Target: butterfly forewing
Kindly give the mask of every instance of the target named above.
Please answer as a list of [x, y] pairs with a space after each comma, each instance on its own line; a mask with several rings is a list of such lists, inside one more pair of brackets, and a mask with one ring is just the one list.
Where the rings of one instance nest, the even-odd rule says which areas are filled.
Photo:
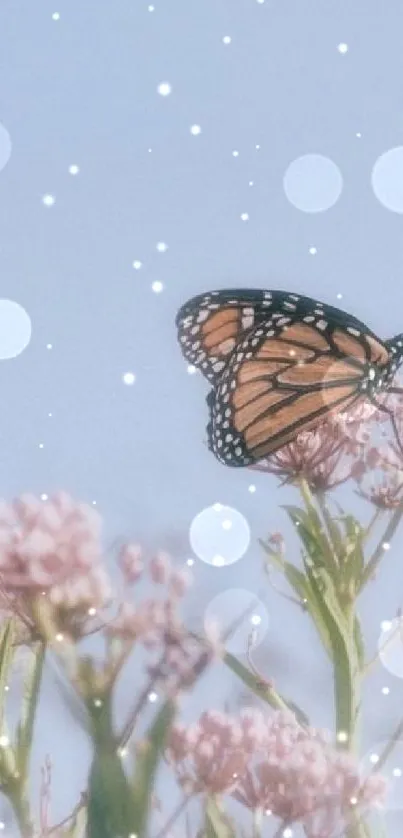
[[320, 303], [308, 297], [276, 290], [271, 291], [239, 289], [229, 289], [222, 291], [214, 291], [194, 297], [181, 307], [176, 318], [179, 344], [188, 363], [196, 367], [214, 384], [219, 380], [228, 360], [242, 339], [259, 325], [266, 323], [269, 317], [273, 317], [281, 326], [281, 319], [295, 320], [297, 330], [299, 322], [300, 340], [306, 344], [306, 335], [309, 331], [317, 346], [321, 339], [308, 324], [300, 323], [303, 317], [310, 317], [313, 322], [319, 317], [331, 319], [344, 326], [349, 325], [357, 330], [367, 328], [355, 318], [335, 308]]

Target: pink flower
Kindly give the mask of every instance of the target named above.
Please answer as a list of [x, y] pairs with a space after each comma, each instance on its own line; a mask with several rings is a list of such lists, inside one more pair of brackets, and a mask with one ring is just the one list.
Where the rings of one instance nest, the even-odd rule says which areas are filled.
[[5, 600], [14, 605], [19, 613], [25, 613], [29, 618], [32, 599], [40, 595], [46, 595], [48, 600], [55, 608], [65, 612], [69, 609], [86, 617], [89, 608], [102, 608], [111, 597], [111, 589], [108, 577], [102, 566], [101, 520], [98, 514], [92, 507], [76, 502], [67, 494], [59, 492], [45, 502], [28, 494], [23, 495], [9, 504], [2, 503], [0, 510], [0, 587]]
[[120, 552], [118, 559], [119, 565], [126, 583], [130, 585], [139, 581], [143, 573], [144, 567], [142, 559], [142, 551], [139, 545], [130, 543], [124, 546]]
[[189, 790], [201, 793], [227, 793], [249, 809], [269, 811], [283, 823], [301, 822], [308, 838], [336, 838], [337, 829], [345, 827], [353, 807], [378, 805], [385, 795], [385, 783], [382, 777], [374, 774], [365, 781], [361, 780], [358, 766], [351, 755], [342, 753], [331, 746], [323, 732], [313, 728], [305, 729], [300, 726], [292, 713], [279, 711], [267, 715], [256, 709], [243, 710], [237, 720], [221, 712], [210, 711], [202, 715], [198, 723], [189, 726], [177, 725], [173, 730], [168, 749], [168, 758], [176, 769], [179, 781]]

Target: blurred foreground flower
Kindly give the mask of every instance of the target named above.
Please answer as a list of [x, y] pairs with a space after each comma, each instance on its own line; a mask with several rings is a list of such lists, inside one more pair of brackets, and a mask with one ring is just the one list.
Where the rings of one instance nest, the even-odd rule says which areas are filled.
[[57, 615], [56, 623], [62, 628], [67, 623], [69, 628], [86, 621], [90, 609], [96, 610], [105, 606], [111, 598], [112, 591], [108, 577], [102, 563], [103, 555], [101, 540], [101, 518], [91, 506], [75, 502], [67, 493], [58, 493], [45, 502], [31, 495], [22, 495], [10, 504], [2, 502], [0, 506], [0, 591], [2, 611], [15, 611], [27, 625], [34, 625], [33, 604], [43, 596]]
[[381, 775], [373, 773], [366, 780], [361, 778], [357, 764], [352, 756], [334, 749], [323, 732], [312, 728], [304, 729], [298, 724], [294, 715], [286, 711], [278, 711], [266, 716], [257, 709], [243, 710], [237, 719], [220, 712], [208, 711], [201, 716], [198, 722], [189, 726], [175, 725], [168, 748], [168, 758], [175, 767], [181, 784], [188, 792], [212, 794], [227, 793], [250, 810], [261, 810], [280, 819], [285, 825], [301, 822], [308, 838], [331, 838], [345, 827], [356, 810], [382, 805], [386, 789], [386, 783]]

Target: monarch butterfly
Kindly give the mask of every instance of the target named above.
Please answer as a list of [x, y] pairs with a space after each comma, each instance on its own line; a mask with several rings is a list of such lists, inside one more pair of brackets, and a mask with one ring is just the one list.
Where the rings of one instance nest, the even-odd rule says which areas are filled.
[[355, 317], [336, 308], [300, 295], [281, 291], [229, 289], [209, 292], [192, 298], [180, 308], [176, 318], [180, 346], [187, 361], [199, 369], [213, 386], [207, 397], [210, 419], [207, 430], [209, 448], [221, 462], [229, 466], [247, 466], [257, 462], [293, 440], [302, 430], [312, 430], [330, 413], [346, 410], [365, 397], [390, 415], [399, 446], [400, 442], [392, 412], [375, 398], [382, 391], [403, 392], [391, 384], [394, 374], [403, 361], [403, 333], [384, 342]]

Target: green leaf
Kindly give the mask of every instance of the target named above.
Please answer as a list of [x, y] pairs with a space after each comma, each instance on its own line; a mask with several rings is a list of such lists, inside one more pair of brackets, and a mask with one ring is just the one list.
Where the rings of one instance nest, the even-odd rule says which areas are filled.
[[230, 820], [218, 805], [218, 803], [214, 797], [209, 797], [207, 800], [205, 810], [205, 825], [204, 838], [235, 838], [236, 832]]
[[16, 738], [16, 758], [19, 772], [24, 783], [27, 779], [27, 773], [32, 743], [34, 726], [36, 716], [45, 657], [45, 652], [46, 648], [44, 643], [40, 642], [32, 650], [32, 661], [30, 661], [30, 669], [25, 679], [20, 722], [17, 727]]
[[344, 547], [340, 572], [341, 577], [340, 582], [344, 584], [345, 588], [350, 591], [354, 597], [358, 589], [361, 581], [364, 565], [364, 560], [363, 543], [365, 532], [358, 521], [351, 515], [346, 515], [342, 518], [345, 531]]
[[324, 531], [318, 514], [312, 505], [309, 508], [309, 512], [294, 506], [287, 505], [283, 507], [287, 512], [304, 546], [306, 551], [315, 565], [319, 567], [326, 566], [328, 570], [333, 576], [338, 570], [337, 558], [334, 554], [333, 548]]
[[13, 642], [14, 638], [14, 619], [12, 618], [5, 621], [2, 626], [0, 633], [0, 730], [3, 728], [5, 699], [6, 695], [5, 688], [6, 688], [10, 669], [14, 654]]
[[86, 838], [116, 838], [136, 833], [137, 815], [133, 793], [122, 767], [120, 759], [116, 751], [111, 749], [109, 753], [102, 747], [96, 750], [93, 760], [89, 778]]
[[153, 723], [145, 735], [146, 747], [141, 755], [137, 756], [133, 781], [134, 797], [136, 812], [136, 824], [134, 829], [130, 830], [140, 838], [145, 834], [154, 783], [161, 756], [164, 750], [175, 715], [175, 704], [171, 701], [166, 701], [157, 715]]
[[326, 626], [317, 607], [316, 600], [314, 596], [307, 576], [292, 564], [278, 557], [278, 555], [272, 556], [272, 552], [267, 544], [260, 540], [261, 545], [269, 557], [268, 561], [273, 560], [277, 567], [283, 574], [301, 602], [301, 605], [305, 604], [307, 609], [314, 621], [323, 645], [329, 656], [331, 653], [331, 647], [330, 640]]
[[356, 677], [358, 673], [358, 664], [354, 639], [352, 630], [350, 633], [347, 618], [340, 606], [330, 575], [323, 569], [318, 572], [307, 566], [307, 573], [316, 596], [317, 604], [327, 628], [331, 644], [334, 674], [336, 714], [337, 719], [336, 724], [338, 730], [346, 731], [351, 741], [353, 735], [356, 716], [357, 701], [356, 690]]
[[365, 665], [365, 645], [362, 631], [360, 622], [358, 616], [355, 616], [354, 621], [354, 639], [359, 670], [362, 671]]
[[303, 710], [294, 703], [281, 696], [274, 688], [260, 680], [256, 674], [252, 672], [245, 666], [231, 653], [227, 652], [224, 656], [223, 661], [230, 670], [258, 697], [275, 709], [283, 710], [288, 709], [294, 712], [297, 719], [302, 726], [309, 726], [309, 719]]

